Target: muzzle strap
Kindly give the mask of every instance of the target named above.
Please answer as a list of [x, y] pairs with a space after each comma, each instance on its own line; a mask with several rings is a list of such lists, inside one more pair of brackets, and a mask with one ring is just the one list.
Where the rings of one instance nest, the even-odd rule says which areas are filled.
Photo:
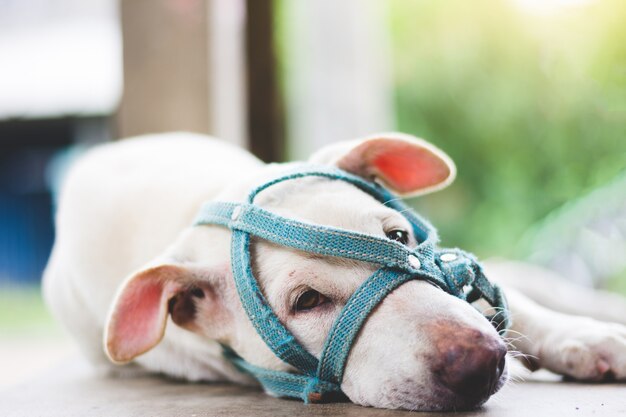
[[[206, 204], [196, 220], [196, 224], [217, 224], [226, 226], [232, 230], [232, 267], [236, 286], [246, 313], [264, 341], [280, 359], [309, 375], [314, 375], [322, 368], [318, 368], [318, 360], [307, 352], [283, 325], [273, 311], [265, 298], [251, 269], [250, 250], [250, 234], [289, 247], [322, 255], [348, 258], [378, 264], [384, 267], [364, 283], [361, 291], [357, 291], [350, 300], [358, 300], [357, 307], [361, 310], [346, 317], [358, 318], [359, 327], [371, 309], [385, 297], [391, 289], [410, 279], [426, 280], [445, 290], [449, 288], [446, 282], [438, 275], [427, 272], [434, 266], [432, 261], [418, 252], [412, 251], [397, 242], [377, 237], [325, 226], [314, 225], [280, 217], [261, 208], [248, 204], [214, 202]], [[420, 260], [418, 269], [409, 261], [411, 257]], [[396, 282], [395, 277], [403, 273], [407, 278]]]
[[343, 396], [340, 385], [321, 380], [315, 376], [305, 375], [271, 370], [259, 367], [251, 364], [240, 357], [228, 347], [224, 347], [224, 356], [232, 362], [236, 367], [242, 371], [252, 375], [258, 380], [265, 389], [275, 395], [301, 399], [306, 403], [315, 403], [323, 401], [321, 400], [337, 399]]
[[[280, 245], [321, 255], [347, 258], [372, 263], [391, 268], [395, 268], [414, 273], [418, 272], [420, 268], [415, 268], [411, 262], [411, 257], [416, 257], [416, 253], [400, 243], [376, 236], [368, 235], [337, 228], [306, 223], [282, 217], [252, 204], [242, 204], [210, 202], [205, 204], [194, 224], [220, 224], [234, 230], [241, 231]], [[441, 286], [447, 285], [437, 277], [432, 277]]]
[[[243, 371], [254, 375], [266, 389], [276, 395], [301, 398], [306, 402], [317, 402], [329, 399], [329, 395], [342, 394], [340, 386], [349, 353], [359, 331], [372, 310], [392, 291], [409, 280], [423, 280], [431, 283], [452, 295], [470, 302], [483, 299], [498, 311], [491, 319], [498, 330], [504, 331], [508, 325], [506, 303], [498, 287], [490, 283], [484, 275], [480, 266], [473, 256], [457, 249], [436, 250], [437, 235], [431, 226], [378, 185], [336, 169], [316, 168], [301, 170], [269, 181], [254, 189], [245, 203], [209, 202], [201, 208], [194, 225], [220, 225], [231, 229], [231, 263], [236, 287], [246, 314], [262, 339], [278, 358], [296, 369], [301, 373], [276, 371], [260, 368], [241, 359], [230, 348], [225, 348], [225, 356]], [[321, 255], [346, 258], [378, 265], [380, 269], [366, 279], [349, 299], [331, 328], [319, 360], [305, 349], [276, 316], [253, 274], [250, 253], [251, 236], [296, 249]], [[419, 243], [415, 250], [384, 238], [331, 227], [302, 222], [277, 215], [254, 204], [255, 196], [268, 187], [279, 182], [307, 176], [314, 176], [347, 181], [368, 193], [386, 205], [401, 212], [411, 224]]]
[[402, 284], [415, 279], [413, 275], [394, 270], [380, 269], [361, 285], [349, 299], [330, 331], [321, 354], [318, 371], [320, 379], [338, 384], [342, 381], [346, 362], [352, 346], [359, 331], [372, 310], [391, 292]]
[[504, 333], [511, 326], [506, 299], [498, 286], [491, 283], [486, 276], [481, 265], [473, 255], [459, 249], [442, 249], [437, 252], [436, 263], [442, 272], [447, 283], [452, 289], [455, 295], [471, 304], [481, 299], [485, 300], [493, 310], [493, 314], [488, 314], [487, 317], [499, 333]]
[[262, 339], [279, 358], [307, 375], [315, 375], [318, 364], [318, 360], [301, 346], [292, 334], [287, 330], [273, 311], [260, 289], [252, 272], [249, 254], [250, 236], [245, 232], [233, 230], [232, 239], [232, 266], [236, 287], [244, 308], [249, 318]]

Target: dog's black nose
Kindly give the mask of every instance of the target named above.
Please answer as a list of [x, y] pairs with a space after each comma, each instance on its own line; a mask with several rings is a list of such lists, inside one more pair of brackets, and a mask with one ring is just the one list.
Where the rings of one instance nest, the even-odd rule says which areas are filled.
[[469, 349], [456, 346], [450, 348], [446, 353], [446, 365], [440, 373], [439, 377], [442, 384], [461, 397], [478, 399], [492, 394], [495, 389], [496, 385], [504, 370], [506, 349], [499, 346], [477, 346]]
[[438, 379], [439, 383], [460, 397], [470, 401], [474, 400], [478, 401], [485, 398], [494, 393], [498, 382], [505, 368], [506, 347], [500, 339], [473, 329], [457, 329], [457, 331], [444, 337], [439, 337], [435, 345], [438, 351], [437, 359], [432, 371]]

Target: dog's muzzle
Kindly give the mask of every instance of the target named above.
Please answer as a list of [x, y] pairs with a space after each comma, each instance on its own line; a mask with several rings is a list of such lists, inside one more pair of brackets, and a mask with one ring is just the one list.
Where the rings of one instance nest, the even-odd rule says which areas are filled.
[[[509, 316], [505, 300], [499, 288], [487, 280], [480, 265], [472, 255], [458, 249], [440, 249], [435, 246], [438, 240], [435, 229], [381, 186], [340, 170], [323, 167], [308, 167], [276, 178], [253, 189], [248, 196], [246, 203], [208, 202], [201, 209], [193, 225], [220, 225], [228, 227], [232, 232], [231, 263], [237, 290], [245, 311], [260, 336], [277, 357], [296, 368], [301, 373], [292, 373], [263, 369], [248, 363], [226, 347], [224, 353], [238, 368], [253, 375], [266, 389], [275, 395], [300, 398], [306, 402], [319, 402], [341, 397], [341, 384], [347, 357], [358, 332], [373, 309], [394, 289], [411, 279], [428, 281], [450, 294], [471, 303], [481, 300], [486, 301], [497, 313], [488, 317], [501, 335], [509, 327]], [[366, 280], [349, 299], [331, 328], [319, 360], [303, 348], [278, 318], [262, 293], [252, 271], [250, 255], [250, 235], [278, 244], [321, 255], [346, 258], [381, 265], [379, 269]], [[254, 204], [254, 200], [258, 193], [277, 183], [293, 179], [311, 176], [346, 181], [371, 195], [385, 205], [398, 211], [410, 222], [418, 242], [417, 248], [411, 249], [393, 240], [336, 228], [300, 222], [277, 215]]]

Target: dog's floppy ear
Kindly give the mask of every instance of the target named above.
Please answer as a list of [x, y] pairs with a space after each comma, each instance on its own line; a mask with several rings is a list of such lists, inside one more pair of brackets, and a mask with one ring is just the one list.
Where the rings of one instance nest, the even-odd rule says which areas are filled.
[[455, 165], [446, 154], [431, 144], [413, 136], [399, 133], [383, 133], [362, 139], [334, 144], [321, 149], [310, 158], [310, 162], [335, 165], [342, 169], [370, 180], [376, 179], [396, 194], [402, 196], [413, 196], [427, 193], [443, 188], [452, 182], [456, 173]]
[[213, 308], [210, 303], [215, 303], [210, 284], [194, 277], [194, 273], [186, 267], [170, 264], [164, 264], [143, 270], [131, 276], [120, 288], [110, 311], [106, 326], [105, 337], [105, 349], [108, 356], [114, 363], [125, 363], [146, 352], [158, 344], [164, 335], [168, 314], [177, 325], [194, 331], [196, 325], [194, 319], [200, 308], [204, 311]]

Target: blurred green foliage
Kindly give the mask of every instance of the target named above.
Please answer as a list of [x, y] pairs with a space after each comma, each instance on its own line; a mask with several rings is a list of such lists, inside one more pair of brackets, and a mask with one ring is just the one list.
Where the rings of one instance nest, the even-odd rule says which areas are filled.
[[11, 337], [36, 334], [39, 335], [56, 335], [60, 333], [58, 325], [53, 319], [45, 306], [42, 297], [40, 287], [20, 286], [0, 286], [0, 341], [5, 337]]
[[626, 3], [622, 0], [597, 0], [570, 7], [565, 6], [544, 14], [522, 9], [512, 0], [390, 0], [390, 22], [394, 63], [398, 130], [416, 134], [434, 143], [448, 153], [458, 165], [458, 179], [448, 190], [414, 200], [416, 207], [438, 227], [445, 245], [457, 245], [482, 255], [525, 256], [518, 248], [518, 241], [528, 228], [558, 206], [608, 181], [626, 167]]
[[609, 278], [606, 284], [606, 289], [612, 291], [616, 292], [625, 296], [626, 296], [626, 270], [624, 270], [614, 276]]

